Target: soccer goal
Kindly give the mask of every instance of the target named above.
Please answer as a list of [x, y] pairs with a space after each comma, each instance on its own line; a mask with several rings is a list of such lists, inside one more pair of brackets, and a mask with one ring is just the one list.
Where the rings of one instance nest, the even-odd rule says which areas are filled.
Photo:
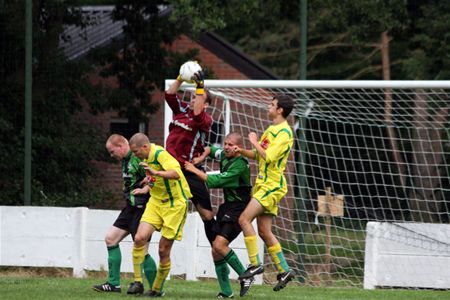
[[[420, 224], [435, 224], [448, 227], [450, 207], [450, 126], [449, 121], [450, 81], [275, 81], [207, 80], [204, 85], [214, 94], [214, 101], [208, 110], [215, 121], [209, 139], [209, 144], [222, 144], [224, 135], [230, 132], [240, 132], [244, 137], [245, 147], [251, 148], [247, 136], [253, 130], [259, 137], [270, 124], [267, 114], [268, 106], [274, 94], [287, 92], [296, 99], [295, 109], [289, 120], [296, 136], [286, 172], [290, 190], [280, 204], [279, 216], [274, 220], [274, 232], [279, 238], [289, 264], [299, 271], [301, 282], [311, 285], [363, 286], [366, 249], [366, 239], [382, 248], [385, 238], [397, 245], [407, 245], [406, 250], [395, 255], [408, 257], [416, 246], [423, 252], [436, 253], [433, 244], [422, 238], [425, 232], [432, 235], [433, 230], [425, 229]], [[439, 230], [440, 237], [435, 239], [439, 245], [439, 253], [450, 263], [450, 228], [446, 234]], [[405, 230], [394, 230], [388, 234], [382, 230], [365, 230], [368, 222], [388, 223], [401, 227]], [[275, 282], [276, 270], [267, 254], [265, 257], [266, 270], [264, 279], [268, 282]], [[410, 268], [411, 261], [395, 268], [398, 275], [419, 272], [421, 268]], [[379, 269], [392, 267], [396, 260], [376, 260], [371, 255], [371, 263]], [[219, 192], [213, 191], [213, 200], [216, 207], [222, 200]], [[217, 170], [218, 166], [207, 160], [207, 170]], [[194, 89], [188, 84], [185, 88], [186, 98]], [[252, 162], [253, 181], [257, 171], [256, 163]], [[166, 123], [170, 122], [170, 109], [166, 109]], [[418, 282], [411, 282], [409, 287], [422, 287]]]

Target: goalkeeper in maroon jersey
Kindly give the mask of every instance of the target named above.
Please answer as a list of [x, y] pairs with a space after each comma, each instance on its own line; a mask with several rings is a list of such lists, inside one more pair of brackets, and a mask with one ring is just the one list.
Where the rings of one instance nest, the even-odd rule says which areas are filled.
[[[235, 146], [242, 147], [242, 136], [238, 133], [230, 133], [225, 138], [223, 149], [214, 147], [206, 147], [204, 153], [198, 159], [194, 159], [194, 162], [203, 161], [206, 156], [220, 160], [220, 174], [207, 174], [199, 170], [191, 163], [185, 163], [186, 170], [195, 174], [202, 180], [206, 182], [209, 188], [223, 188], [224, 198], [224, 203], [220, 205], [217, 215], [217, 221], [213, 229], [217, 234], [213, 244], [212, 253], [217, 277], [221, 290], [218, 295], [218, 298], [232, 298], [233, 294], [229, 278], [229, 269], [228, 264], [235, 270], [238, 275], [243, 274], [246, 270], [235, 253], [228, 245], [241, 233], [241, 228], [238, 221], [239, 217], [246, 207], [251, 197], [250, 171], [248, 160], [239, 153], [234, 151]], [[240, 280], [241, 287], [240, 296], [244, 296], [249, 290], [254, 281], [254, 277], [244, 279]]]
[[[200, 156], [204, 150], [205, 141], [209, 133], [212, 123], [212, 117], [204, 111], [211, 102], [211, 97], [208, 91], [204, 90], [204, 75], [203, 71], [198, 71], [193, 78], [196, 85], [196, 93], [189, 103], [184, 102], [178, 97], [177, 93], [183, 81], [179, 75], [177, 79], [168, 89], [165, 93], [165, 100], [170, 107], [173, 113], [173, 118], [169, 126], [169, 134], [166, 141], [166, 149], [180, 164], [193, 196], [191, 200], [199, 213], [203, 221], [206, 235], [211, 245], [214, 240], [216, 235], [212, 229], [214, 227], [215, 221], [208, 189], [205, 183], [192, 173], [186, 171], [184, 168], [185, 162], [192, 162], [194, 158]], [[198, 168], [203, 169], [201, 165], [197, 165]]]
[[[121, 162], [121, 166], [123, 181], [123, 194], [126, 204], [114, 223], [106, 234], [105, 240], [108, 252], [108, 279], [106, 283], [99, 285], [94, 285], [93, 289], [100, 292], [121, 292], [120, 281], [120, 268], [122, 256], [119, 244], [125, 237], [131, 234], [133, 241], [137, 231], [141, 217], [146, 207], [149, 197], [149, 186], [140, 186], [146, 177], [144, 168], [138, 164], [142, 161], [131, 153], [127, 139], [121, 135], [113, 134], [108, 139], [106, 143], [106, 148], [111, 156]], [[147, 253], [143, 264], [144, 274], [151, 287], [156, 276], [156, 265], [151, 256]], [[132, 282], [127, 292], [129, 294], [142, 294], [144, 290], [143, 282]]]

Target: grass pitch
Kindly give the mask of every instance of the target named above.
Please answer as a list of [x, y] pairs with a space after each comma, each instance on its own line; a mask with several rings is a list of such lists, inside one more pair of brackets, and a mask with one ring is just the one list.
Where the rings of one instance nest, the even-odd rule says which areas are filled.
[[[42, 274], [15, 273], [5, 272], [0, 269], [0, 299], [40, 300], [49, 299], [132, 299], [136, 297], [125, 294], [131, 280], [129, 276], [122, 281], [122, 294], [94, 292], [92, 285], [105, 282], [105, 277], [93, 276], [83, 279], [78, 279], [65, 276]], [[304, 287], [294, 283], [289, 285], [284, 289], [278, 292], [273, 292], [271, 285], [254, 285], [247, 296], [241, 299], [323, 299], [327, 300], [346, 299], [384, 299], [403, 299], [407, 300], [440, 299], [450, 299], [450, 291], [416, 290], [402, 290], [398, 289], [380, 290], [366, 290], [355, 288]], [[219, 287], [215, 280], [203, 280], [195, 282], [174, 278], [166, 282], [165, 287], [166, 295], [163, 299], [215, 299]], [[235, 298], [239, 298], [239, 283], [233, 283]]]

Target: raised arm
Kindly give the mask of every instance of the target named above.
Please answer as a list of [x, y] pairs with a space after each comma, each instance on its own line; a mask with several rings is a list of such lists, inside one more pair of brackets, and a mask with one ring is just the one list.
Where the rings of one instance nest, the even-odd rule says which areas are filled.
[[237, 146], [236, 146], [232, 149], [236, 152], [238, 152], [244, 156], [251, 159], [255, 159], [256, 155], [254, 151], [252, 150], [244, 149]]
[[174, 81], [169, 87], [166, 91], [167, 94], [172, 94], [172, 95], [177, 93], [179, 89], [183, 82], [180, 77], [179, 75], [177, 79], [177, 80]]
[[204, 111], [204, 104], [206, 99], [206, 95], [204, 89], [204, 72], [202, 71], [197, 71], [199, 72], [195, 73], [193, 79], [195, 83], [196, 87], [196, 96], [193, 111], [195, 116], [196, 116], [200, 114]]

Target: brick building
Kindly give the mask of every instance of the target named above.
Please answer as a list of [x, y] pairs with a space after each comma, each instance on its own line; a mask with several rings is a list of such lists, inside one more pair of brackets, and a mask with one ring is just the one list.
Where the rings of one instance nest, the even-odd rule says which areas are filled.
[[[272, 73], [237, 49], [215, 33], [201, 33], [196, 39], [183, 35], [169, 47], [183, 53], [193, 48], [198, 49], [203, 64], [210, 68], [217, 79], [277, 79]], [[83, 29], [73, 26], [66, 28], [65, 35], [70, 36], [70, 41], [61, 40], [60, 46], [69, 59], [80, 59], [88, 53], [93, 47], [108, 47], [114, 40], [121, 39], [123, 22], [113, 22], [110, 16], [113, 6], [90, 6], [82, 8], [83, 14], [89, 14], [90, 19], [95, 20], [93, 24]], [[87, 105], [79, 117], [87, 121], [94, 126], [102, 130], [107, 135], [111, 133], [120, 133], [127, 136], [139, 131], [148, 134], [152, 142], [164, 145], [164, 104], [163, 91], [154, 93], [153, 101], [159, 104], [159, 111], [151, 116], [146, 127], [142, 124], [132, 124], [129, 119], [120, 118], [116, 112], [111, 111], [95, 115], [90, 114]], [[119, 207], [123, 204], [119, 200], [117, 207], [114, 203], [120, 199], [121, 182], [120, 165], [104, 162], [95, 162], [103, 175], [94, 184], [112, 192], [113, 198], [105, 202], [101, 207], [107, 206], [113, 208]], [[90, 79], [95, 83], [101, 82], [113, 86], [117, 84], [114, 79], [105, 79], [93, 74]]]

